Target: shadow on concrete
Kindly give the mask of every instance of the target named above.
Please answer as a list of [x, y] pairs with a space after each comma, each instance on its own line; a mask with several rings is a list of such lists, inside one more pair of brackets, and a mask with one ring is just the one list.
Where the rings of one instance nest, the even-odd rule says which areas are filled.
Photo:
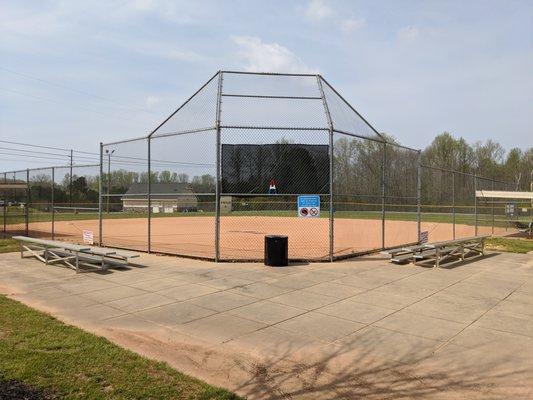
[[422, 398], [433, 399], [439, 395], [443, 398], [525, 398], [532, 393], [531, 381], [525, 378], [527, 373], [530, 378], [533, 370], [522, 368], [514, 364], [514, 358], [509, 354], [480, 361], [475, 357], [461, 356], [462, 351], [467, 351], [471, 354], [484, 354], [490, 351], [489, 346], [465, 349], [452, 346], [453, 350], [449, 353], [444, 349], [434, 354], [434, 350], [443, 343], [435, 342], [433, 350], [425, 348], [423, 352], [416, 344], [410, 346], [393, 340], [392, 344], [380, 335], [362, 335], [356, 337], [353, 342], [347, 343], [315, 362], [288, 362], [293, 352], [290, 346], [283, 346], [285, 351], [275, 350], [279, 355], [252, 367], [253, 377], [239, 386], [237, 392], [249, 398], [270, 399], [385, 399]]

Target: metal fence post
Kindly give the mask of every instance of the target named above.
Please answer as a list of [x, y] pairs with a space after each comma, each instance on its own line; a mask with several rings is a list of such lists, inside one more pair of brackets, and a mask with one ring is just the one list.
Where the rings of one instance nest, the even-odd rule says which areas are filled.
[[381, 167], [382, 171], [381, 182], [381, 220], [382, 230], [381, 235], [382, 249], [386, 248], [385, 247], [385, 219], [386, 215], [385, 208], [386, 184], [386, 171], [385, 173], [386, 157], [387, 143], [383, 142], [382, 164]]
[[28, 236], [29, 234], [29, 210], [31, 193], [30, 188], [29, 168], [26, 171], [26, 185], [27, 183], [26, 190], [26, 194], [25, 215], [25, 235]]
[[147, 242], [147, 250], [149, 254], [151, 251], [151, 182], [152, 178], [151, 173], [151, 139], [149, 136], [147, 139], [147, 147], [148, 155], [147, 153], [148, 169], [148, 181], [147, 186], [148, 192], [147, 196], [148, 212], [147, 220], [148, 224], [148, 228], [147, 235], [148, 235]]
[[478, 231], [478, 219], [477, 200], [477, 193], [476, 195], [477, 189], [477, 176], [478, 175], [474, 174], [474, 204], [475, 224], [475, 234], [477, 237]]
[[454, 241], [456, 237], [456, 211], [455, 202], [456, 198], [455, 191], [455, 171], [452, 171], [452, 221], [453, 237]]
[[103, 182], [102, 184], [103, 176], [103, 144], [104, 143], [100, 142], [100, 152], [99, 157], [100, 155], [99, 172], [99, 200], [98, 204], [99, 224], [99, 245], [102, 246], [103, 244], [103, 236], [102, 238], [103, 231], [102, 226], [102, 222], [103, 194]]
[[[4, 189], [2, 193], [3, 193], [3, 232], [6, 233], [6, 229], [7, 221], [6, 222], [7, 216], [7, 201], [6, 190]], [[7, 175], [8, 174], [4, 173], [4, 182], [2, 183], [7, 183]]]
[[72, 188], [73, 168], [73, 151], [71, 148], [70, 153], [70, 163], [69, 182], [69, 205], [71, 208], [73, 203], [72, 200]]
[[217, 94], [216, 115], [215, 123], [216, 131], [216, 176], [215, 199], [215, 260], [217, 263], [220, 259], [220, 202], [221, 180], [221, 127], [221, 102], [222, 94], [223, 72], [219, 70]]
[[55, 187], [55, 169], [56, 168], [52, 167], [52, 175], [51, 173], [52, 178], [51, 199], [51, 232], [52, 240], [56, 239], [55, 238]]
[[418, 150], [418, 154], [417, 177], [417, 233], [418, 241], [420, 244], [421, 228], [421, 195], [422, 179], [421, 174], [422, 170], [421, 161], [421, 150]]
[[[491, 197], [491, 207], [492, 221], [491, 234], [494, 234], [495, 222], [495, 212], [494, 201], [494, 197]], [[492, 179], [491, 182], [491, 190], [494, 191], [494, 179]]]
[[329, 137], [328, 141], [329, 147], [329, 215], [329, 259], [331, 263], [334, 259], [334, 193], [333, 195], [334, 187], [333, 183], [334, 165], [334, 140], [333, 123], [326, 98], [324, 92], [320, 75], [316, 75], [317, 83], [320, 92], [329, 129]]

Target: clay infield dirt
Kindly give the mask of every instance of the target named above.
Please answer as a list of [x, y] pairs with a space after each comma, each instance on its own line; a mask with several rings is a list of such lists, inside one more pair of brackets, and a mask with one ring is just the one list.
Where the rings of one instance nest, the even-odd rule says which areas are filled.
[[[327, 218], [312, 219], [268, 216], [222, 216], [220, 226], [220, 255], [222, 259], [263, 259], [264, 236], [268, 234], [288, 235], [289, 239], [289, 258], [294, 259], [327, 259], [329, 250], [328, 244], [329, 222]], [[151, 224], [151, 251], [157, 252], [209, 258], [214, 258], [214, 239], [215, 223], [214, 218], [207, 216], [203, 217], [175, 217], [153, 218]], [[381, 248], [381, 219], [372, 219], [336, 218], [334, 224], [334, 255], [344, 255]], [[103, 245], [124, 248], [147, 251], [148, 223], [146, 218], [103, 219]], [[385, 221], [385, 247], [392, 247], [417, 242], [417, 223], [413, 221]], [[98, 219], [55, 222], [55, 239], [82, 242], [82, 230], [91, 230], [94, 234], [94, 241], [98, 242]], [[452, 239], [453, 227], [451, 223], [422, 222], [421, 231], [429, 231], [429, 242]], [[29, 224], [29, 235], [36, 237], [51, 237], [51, 222], [38, 222]], [[475, 227], [471, 225], [455, 224], [456, 238], [472, 236], [475, 234]], [[478, 234], [491, 234], [491, 227], [479, 225]], [[505, 229], [496, 227], [493, 234], [500, 235], [508, 233]], [[23, 230], [23, 226], [9, 225], [10, 230]]]

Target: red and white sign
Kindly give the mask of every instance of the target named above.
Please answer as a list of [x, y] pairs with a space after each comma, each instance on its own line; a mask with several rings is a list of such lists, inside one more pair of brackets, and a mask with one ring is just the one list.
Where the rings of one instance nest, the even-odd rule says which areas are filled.
[[93, 245], [94, 243], [94, 238], [93, 231], [88, 230], [84, 230], [82, 231], [83, 243], [86, 244]]

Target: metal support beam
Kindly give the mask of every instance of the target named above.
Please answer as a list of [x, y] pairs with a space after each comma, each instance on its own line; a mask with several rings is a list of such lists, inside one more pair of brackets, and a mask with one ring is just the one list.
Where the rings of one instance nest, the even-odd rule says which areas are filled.
[[385, 221], [386, 213], [385, 209], [386, 189], [386, 174], [385, 169], [387, 157], [386, 156], [387, 144], [383, 142], [382, 163], [381, 168], [382, 172], [381, 181], [381, 215], [381, 226], [382, 224], [381, 235], [382, 249], [385, 249]]
[[100, 142], [99, 167], [99, 201], [98, 205], [99, 205], [98, 209], [99, 215], [99, 245], [102, 246], [103, 244], [102, 228], [103, 200], [103, 148], [103, 144], [104, 143]]
[[221, 169], [221, 104], [223, 85], [223, 74], [220, 70], [218, 73], [218, 79], [217, 98], [215, 122], [216, 132], [216, 176], [215, 199], [215, 260], [217, 263], [220, 259], [220, 215]]
[[477, 201], [477, 197], [475, 194], [477, 190], [477, 178], [475, 174], [474, 177], [474, 201], [475, 199], [474, 205], [475, 223], [475, 234], [477, 237], [478, 233], [478, 218]]
[[56, 168], [52, 167], [51, 172], [52, 185], [51, 192], [51, 235], [53, 241], [55, 238], [55, 169]]
[[26, 190], [25, 211], [25, 235], [28, 236], [29, 232], [29, 208], [31, 195], [29, 181], [30, 183], [29, 173], [29, 169], [27, 169], [26, 172], [26, 182], [27, 186]]
[[[491, 234], [494, 234], [495, 220], [495, 215], [494, 198], [492, 198], [491, 201], [491, 209], [492, 219]], [[494, 180], [492, 180], [491, 183], [491, 190], [494, 191]]]
[[452, 175], [452, 225], [453, 233], [452, 237], [455, 241], [456, 235], [456, 217], [455, 198], [455, 173], [453, 170]]
[[73, 203], [72, 198], [72, 188], [73, 168], [73, 151], [71, 148], [70, 153], [70, 163], [69, 182], [69, 204], [71, 208]]
[[420, 244], [421, 228], [421, 191], [422, 179], [421, 174], [422, 170], [421, 165], [421, 152], [422, 151], [418, 150], [417, 165], [417, 233], [418, 241]]
[[325, 113], [329, 129], [329, 195], [329, 259], [332, 263], [334, 259], [334, 188], [333, 182], [334, 166], [334, 129], [333, 122], [323, 88], [322, 83], [322, 78], [317, 74], [317, 82], [319, 90], [323, 103]]
[[148, 217], [147, 236], [147, 249], [148, 253], [151, 253], [151, 212], [152, 214], [151, 205], [151, 182], [152, 178], [151, 169], [151, 140], [149, 136], [147, 139], [147, 153], [148, 151], [147, 158], [148, 162], [147, 166], [148, 172], [148, 214], [147, 219]]

